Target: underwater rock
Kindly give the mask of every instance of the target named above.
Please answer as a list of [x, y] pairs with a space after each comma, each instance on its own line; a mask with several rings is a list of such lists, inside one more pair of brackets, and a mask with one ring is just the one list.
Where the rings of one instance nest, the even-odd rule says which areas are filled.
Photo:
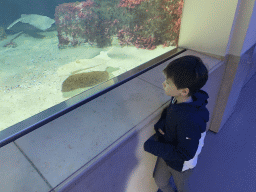
[[87, 0], [89, 1], [83, 2], [85, 1], [79, 2], [67, 3], [61, 4], [55, 8], [55, 20], [57, 28], [59, 43], [57, 47], [61, 49], [66, 48], [69, 46], [75, 47], [79, 45], [88, 41], [89, 40], [85, 37], [89, 30], [87, 26], [85, 25], [86, 21], [88, 21], [96, 17], [96, 15], [91, 8], [95, 6], [94, 5], [93, 1]]
[[116, 18], [114, 21], [114, 13], [116, 8], [110, 6], [108, 7], [106, 6], [112, 3], [108, 2], [106, 3], [103, 1], [97, 3], [92, 0], [85, 1], [68, 3], [64, 3], [57, 6], [55, 10], [55, 20], [57, 28], [59, 44], [57, 48], [62, 49], [70, 47], [75, 47], [87, 43], [92, 46], [96, 45], [96, 46], [101, 48], [105, 47], [110, 46], [112, 41], [112, 37], [116, 34], [117, 23], [119, 22]]
[[70, 76], [63, 82], [62, 87], [62, 92], [68, 92], [79, 88], [83, 88], [92, 86], [108, 80], [109, 76], [108, 72], [106, 71], [94, 71], [92, 72], [76, 74]]

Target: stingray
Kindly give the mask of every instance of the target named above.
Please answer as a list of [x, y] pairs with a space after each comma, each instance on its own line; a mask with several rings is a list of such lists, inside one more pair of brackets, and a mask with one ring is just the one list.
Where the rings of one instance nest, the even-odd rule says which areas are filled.
[[109, 79], [110, 75], [110, 73], [119, 69], [120, 68], [107, 67], [105, 71], [98, 71], [88, 72], [84, 73], [74, 74], [68, 77], [62, 84], [62, 92], [67, 92], [75, 90], [80, 88], [84, 88], [93, 86], [103, 82]]
[[24, 25], [16, 25], [16, 29], [14, 26], [14, 30], [12, 28], [12, 31], [18, 31], [20, 32], [6, 44], [6, 45], [14, 43], [13, 41], [24, 33], [29, 35], [35, 38], [39, 38], [41, 39], [45, 37], [46, 36], [41, 35], [36, 32], [38, 29], [44, 31], [50, 28], [55, 21], [49, 17], [35, 14], [22, 14], [20, 18], [15, 21], [7, 28], [8, 30], [13, 27], [13, 26], [19, 22], [20, 22]]
[[[100, 54], [90, 59], [82, 59], [71, 62], [65, 65], [58, 68], [57, 72], [59, 76], [64, 76], [76, 73], [79, 71], [88, 70], [86, 69], [92, 68], [97, 66], [106, 64], [107, 62], [111, 60], [111, 59], [108, 55], [108, 54], [113, 48], [109, 49], [111, 50], [105, 51], [101, 51]], [[96, 64], [98, 65], [95, 65]]]
[[9, 29], [14, 26], [17, 22], [27, 23], [39, 29], [44, 31], [51, 27], [51, 26], [55, 21], [52, 19], [46, 16], [39, 15], [35, 14], [21, 14], [21, 18], [18, 19], [11, 24], [7, 29]]

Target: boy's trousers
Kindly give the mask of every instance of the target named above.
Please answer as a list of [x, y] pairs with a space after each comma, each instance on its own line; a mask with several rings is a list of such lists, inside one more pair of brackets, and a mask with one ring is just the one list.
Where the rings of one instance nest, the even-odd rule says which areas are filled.
[[170, 184], [169, 180], [171, 176], [172, 176], [178, 192], [185, 192], [189, 191], [188, 184], [188, 180], [193, 171], [193, 169], [189, 169], [183, 172], [179, 172], [175, 170], [168, 166], [162, 158], [158, 157], [153, 174], [153, 176], [157, 185], [161, 190], [163, 192], [175, 192], [175, 191]]

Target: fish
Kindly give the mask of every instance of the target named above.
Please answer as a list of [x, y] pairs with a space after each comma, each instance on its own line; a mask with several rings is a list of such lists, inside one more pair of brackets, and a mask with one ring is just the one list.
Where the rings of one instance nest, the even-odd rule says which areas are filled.
[[75, 74], [70, 75], [67, 79], [66, 78], [62, 84], [62, 92], [68, 92], [81, 88], [91, 87], [108, 80], [110, 77], [110, 73], [119, 69], [120, 68], [108, 67], [107, 67], [105, 71], [97, 71], [87, 72]]
[[[111, 61], [111, 59], [108, 55], [108, 54], [113, 48], [109, 49], [111, 50], [105, 51], [101, 51], [100, 54], [90, 59], [81, 59], [74, 61], [71, 62], [58, 68], [57, 73], [60, 76], [64, 76], [71, 75], [76, 72], [79, 71], [87, 70], [87, 69], [102, 65], [106, 65], [107, 67], [107, 62]], [[95, 65], [96, 64], [98, 65]]]

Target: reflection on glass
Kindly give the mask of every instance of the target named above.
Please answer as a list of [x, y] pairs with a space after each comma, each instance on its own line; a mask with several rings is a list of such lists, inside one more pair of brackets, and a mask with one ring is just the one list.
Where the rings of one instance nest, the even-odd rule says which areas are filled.
[[26, 0], [18, 3], [6, 1], [1, 4], [0, 31], [0, 107], [0, 131], [51, 107], [114, 77], [124, 73], [144, 63], [177, 47], [178, 43], [180, 24], [183, 4], [183, 0], [119, 0], [103, 1], [99, 0], [75, 1], [57, 0], [53, 1], [45, 0], [40, 1]]

